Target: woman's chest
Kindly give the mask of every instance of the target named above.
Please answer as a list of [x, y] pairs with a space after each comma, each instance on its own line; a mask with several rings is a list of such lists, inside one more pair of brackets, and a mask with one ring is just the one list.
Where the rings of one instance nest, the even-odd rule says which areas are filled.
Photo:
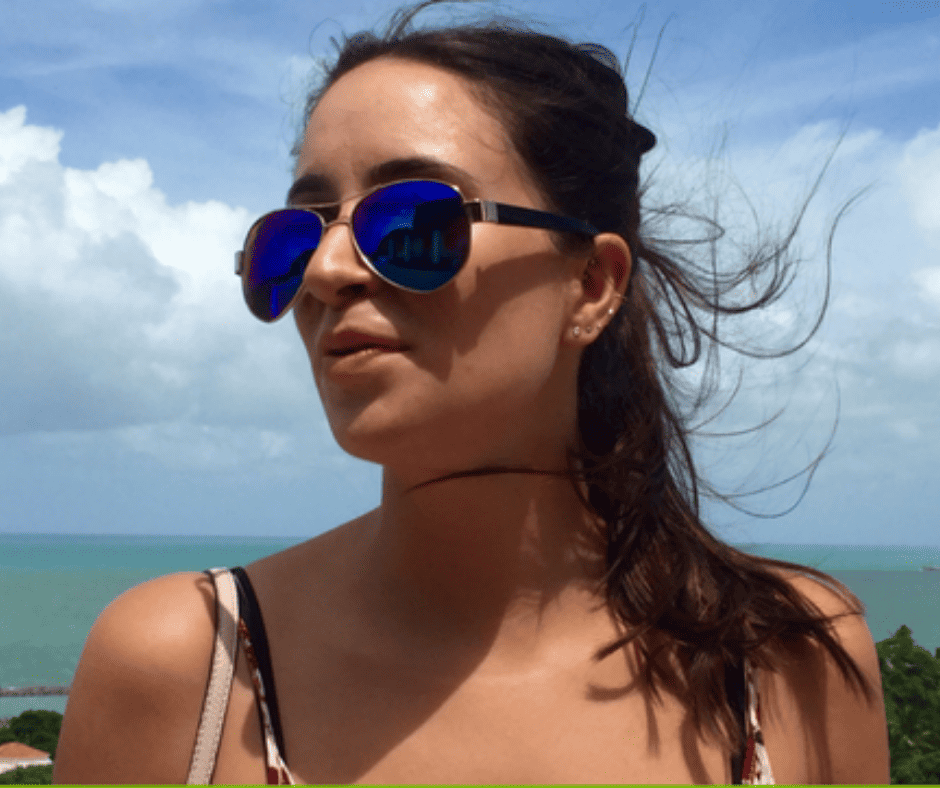
[[[732, 783], [730, 752], [704, 739], [694, 728], [690, 713], [676, 697], [663, 692], [658, 700], [627, 683], [595, 685], [550, 677], [484, 682], [468, 679], [454, 685], [415, 682], [413, 677], [369, 677], [362, 671], [321, 665], [305, 681], [283, 680], [277, 690], [287, 763], [298, 782], [323, 783], [719, 783]], [[241, 658], [223, 734], [214, 782], [264, 782], [265, 776], [260, 721], [250, 680]], [[775, 782], [805, 782], [806, 771], [799, 752], [775, 730], [768, 746]]]
[[[525, 689], [508, 687], [499, 692], [459, 691], [428, 713], [414, 715], [411, 725], [388, 726], [384, 738], [360, 731], [356, 740], [373, 744], [362, 748], [333, 736], [328, 739], [339, 757], [332, 765], [331, 778], [368, 783], [420, 782], [477, 784], [508, 783], [710, 783], [731, 781], [730, 764], [726, 754], [697, 740], [678, 715], [626, 699], [575, 697], [548, 684]], [[301, 746], [296, 774], [306, 781], [320, 780], [322, 764], [315, 764], [319, 748]]]

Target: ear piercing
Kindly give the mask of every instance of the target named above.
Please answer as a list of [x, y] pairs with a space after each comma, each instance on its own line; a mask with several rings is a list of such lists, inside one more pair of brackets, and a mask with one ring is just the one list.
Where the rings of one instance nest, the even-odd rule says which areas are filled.
[[[572, 335], [576, 338], [580, 337], [581, 332], [581, 328], [579, 326], [575, 326], [572, 330]], [[585, 328], [585, 333], [589, 334], [593, 333], [595, 326], [589, 326]], [[613, 316], [616, 311], [612, 308], [608, 308], [608, 316]]]

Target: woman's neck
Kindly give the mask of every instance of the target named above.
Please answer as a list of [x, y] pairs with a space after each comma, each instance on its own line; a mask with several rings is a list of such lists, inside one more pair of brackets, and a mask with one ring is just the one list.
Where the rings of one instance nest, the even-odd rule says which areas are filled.
[[598, 530], [567, 479], [551, 476], [512, 473], [456, 478], [410, 490], [386, 472], [383, 479], [382, 505], [375, 511], [371, 537], [359, 575], [376, 620], [407, 635], [408, 639], [459, 648], [485, 649], [489, 660], [506, 668], [538, 661], [540, 652], [555, 648], [559, 637], [579, 640], [578, 629], [597, 626], [598, 616], [606, 634], [608, 618], [599, 584], [603, 573], [603, 552], [598, 550]]

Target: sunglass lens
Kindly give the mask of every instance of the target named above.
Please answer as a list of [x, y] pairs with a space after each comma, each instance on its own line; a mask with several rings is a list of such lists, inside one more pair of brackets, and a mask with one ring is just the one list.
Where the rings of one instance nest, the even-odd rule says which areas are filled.
[[354, 232], [361, 249], [381, 276], [398, 285], [421, 292], [430, 292], [444, 285], [458, 272], [466, 259], [469, 245], [469, 224], [460, 194], [445, 184], [421, 181], [412, 181], [390, 185], [371, 194], [362, 201], [354, 212], [353, 223]]
[[244, 291], [246, 301], [253, 314], [263, 321], [270, 322], [281, 316], [299, 289], [306, 266], [322, 235], [322, 225], [318, 216], [308, 211], [287, 209], [269, 214], [261, 219], [250, 232], [245, 248], [244, 264], [246, 271]]

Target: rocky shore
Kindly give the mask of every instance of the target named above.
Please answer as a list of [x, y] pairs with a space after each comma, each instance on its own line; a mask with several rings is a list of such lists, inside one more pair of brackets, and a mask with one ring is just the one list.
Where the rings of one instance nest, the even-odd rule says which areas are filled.
[[0, 687], [0, 697], [17, 697], [40, 696], [68, 695], [69, 691], [69, 686], [29, 686], [31, 687], [9, 688], [4, 688]]

